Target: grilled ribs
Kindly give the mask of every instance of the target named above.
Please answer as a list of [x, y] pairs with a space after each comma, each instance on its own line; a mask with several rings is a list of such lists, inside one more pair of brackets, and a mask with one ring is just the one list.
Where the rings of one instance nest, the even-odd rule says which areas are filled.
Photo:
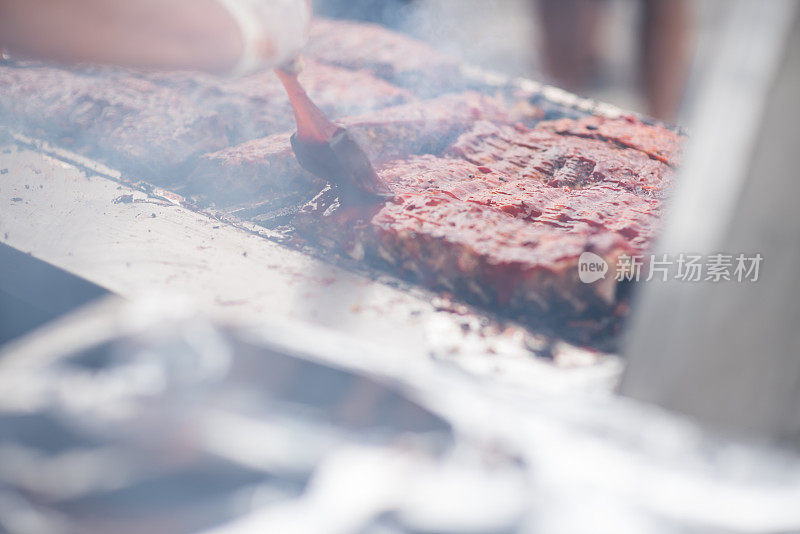
[[[227, 79], [189, 72], [145, 73], [115, 69], [91, 69], [77, 73], [40, 65], [0, 66], [0, 119], [31, 135], [47, 138], [116, 166], [129, 173], [141, 173], [149, 180], [161, 184], [182, 179], [193, 169], [200, 155], [218, 150], [231, 144], [291, 130], [294, 126], [294, 117], [283, 87], [272, 72], [263, 72], [239, 79]], [[363, 71], [352, 71], [311, 62], [301, 76], [311, 95], [325, 111], [333, 116], [367, 112], [413, 100], [411, 94]]]
[[[430, 286], [451, 291], [479, 303], [531, 317], [546, 313], [547, 320], [555, 324], [588, 319], [613, 319], [619, 306], [614, 270], [621, 255], [646, 252], [657, 230], [663, 194], [673, 180], [673, 169], [641, 152], [611, 142], [557, 134], [549, 130], [481, 123], [450, 146], [442, 156], [420, 156], [386, 163], [379, 173], [396, 195], [395, 199], [368, 212], [340, 204], [333, 191], [326, 191], [313, 201], [296, 217], [300, 233], [325, 245], [387, 266]], [[604, 279], [589, 285], [579, 282], [578, 261], [583, 252], [593, 252], [606, 260], [611, 272]], [[596, 321], [589, 324], [598, 329], [608, 324]], [[589, 327], [580, 335], [598, 334]], [[634, 120], [629, 128], [642, 127]]]
[[[469, 93], [445, 95], [436, 99], [411, 103], [337, 121], [348, 129], [375, 163], [414, 154], [437, 154], [458, 136], [468, 130], [476, 120], [483, 120], [507, 123], [513, 120], [502, 101], [481, 94]], [[188, 180], [188, 191], [215, 199], [218, 205], [266, 199], [275, 194], [285, 194], [294, 189], [306, 187], [313, 178], [297, 164], [290, 146], [288, 132], [258, 139], [203, 156], [197, 170]], [[536, 109], [528, 112], [536, 115]]]
[[187, 166], [203, 153], [220, 149], [228, 144], [224, 125], [218, 114], [206, 110], [175, 91], [146, 80], [128, 76], [91, 76], [43, 66], [29, 66], [22, 68], [0, 65], [0, 118], [2, 122], [30, 135], [47, 138], [76, 151], [82, 152], [132, 173], [140, 173], [150, 181], [163, 183], [167, 178], [187, 172]]

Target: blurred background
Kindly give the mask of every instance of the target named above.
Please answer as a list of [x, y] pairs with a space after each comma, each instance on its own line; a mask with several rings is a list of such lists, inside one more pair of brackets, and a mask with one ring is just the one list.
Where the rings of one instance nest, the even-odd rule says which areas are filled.
[[698, 74], [706, 69], [721, 29], [724, 13], [731, 5], [724, 0], [331, 0], [314, 0], [317, 13], [325, 16], [379, 22], [429, 42], [437, 48], [481, 67], [510, 75], [527, 77], [553, 84], [579, 94], [668, 121], [683, 124], [687, 122], [695, 97]]

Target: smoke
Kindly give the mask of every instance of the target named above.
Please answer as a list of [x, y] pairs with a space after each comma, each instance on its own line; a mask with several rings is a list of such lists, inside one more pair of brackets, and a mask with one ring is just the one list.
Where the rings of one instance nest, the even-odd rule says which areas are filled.
[[435, 48], [473, 65], [515, 76], [537, 77], [536, 26], [529, 0], [461, 0], [457, 2], [450, 0], [426, 0], [413, 4], [414, 9], [408, 9], [401, 30], [429, 43]]

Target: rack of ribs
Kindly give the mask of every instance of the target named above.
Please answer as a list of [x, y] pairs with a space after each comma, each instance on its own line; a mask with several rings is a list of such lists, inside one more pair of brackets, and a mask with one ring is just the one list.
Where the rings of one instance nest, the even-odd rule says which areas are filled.
[[[435, 99], [415, 102], [370, 113], [341, 119], [337, 122], [346, 127], [366, 151], [371, 160], [378, 163], [414, 154], [437, 154], [479, 120], [508, 124], [516, 119], [537, 117], [538, 109], [526, 108], [525, 117], [510, 114], [505, 103], [498, 99], [477, 93], [467, 92], [442, 96]], [[214, 199], [218, 205], [233, 204], [237, 202], [267, 200], [276, 193], [284, 193], [307, 186], [313, 178], [297, 164], [289, 142], [289, 132], [250, 141], [203, 156], [195, 172], [188, 178], [187, 191]]]
[[[612, 323], [622, 309], [615, 274], [620, 256], [647, 251], [658, 229], [661, 205], [675, 174], [671, 167], [645, 153], [613, 142], [555, 133], [548, 123], [534, 129], [481, 122], [449, 146], [441, 156], [425, 155], [388, 162], [381, 167], [380, 175], [396, 195], [394, 200], [367, 210], [340, 205], [333, 190], [324, 191], [296, 216], [299, 233], [325, 246], [385, 267], [434, 288], [447, 290], [474, 302], [527, 317], [546, 316], [548, 324], [565, 326], [588, 321], [590, 326], [582, 331], [571, 330], [570, 335], [594, 335]], [[609, 275], [593, 284], [583, 284], [578, 277], [578, 260], [584, 252], [594, 252], [609, 264]], [[652, 128], [651, 133], [679, 143], [680, 137], [666, 129], [620, 118], [614, 126], [620, 129]]]
[[[268, 71], [237, 79], [228, 79], [190, 72], [147, 73], [120, 69], [96, 68], [72, 71], [34, 64], [0, 66], [0, 121], [32, 136], [44, 138], [117, 167], [127, 174], [137, 174], [158, 185], [180, 185], [183, 179], [194, 170], [201, 156], [244, 141], [292, 130], [294, 117], [285, 92], [276, 76]], [[311, 95], [330, 116], [365, 113], [415, 100], [410, 93], [366, 72], [309, 62], [301, 76]]]
[[153, 182], [164, 181], [167, 177], [186, 172], [187, 164], [206, 152], [220, 149], [228, 144], [225, 129], [218, 114], [206, 110], [175, 91], [146, 80], [128, 76], [94, 76], [41, 66], [12, 67], [0, 65], [0, 121], [29, 135], [49, 139], [65, 147], [91, 156], [132, 173], [141, 173]]

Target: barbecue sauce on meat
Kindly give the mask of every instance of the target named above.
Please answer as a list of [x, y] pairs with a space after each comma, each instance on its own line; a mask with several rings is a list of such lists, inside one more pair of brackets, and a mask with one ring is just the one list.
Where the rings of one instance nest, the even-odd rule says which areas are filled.
[[539, 326], [544, 325], [580, 343], [592, 342], [619, 327], [619, 315], [626, 305], [624, 287], [611, 275], [590, 285], [580, 282], [578, 275], [582, 255], [588, 251], [602, 258], [615, 273], [623, 256], [646, 255], [658, 232], [661, 209], [668, 196], [676, 171], [660, 156], [679, 157], [678, 150], [664, 150], [681, 144], [681, 137], [665, 128], [623, 118], [604, 120], [600, 134], [584, 133], [580, 120], [540, 124], [532, 130], [521, 125], [478, 122], [438, 155], [409, 156], [382, 164], [381, 176], [395, 191], [396, 201], [384, 203], [370, 219], [361, 218], [361, 212], [337, 209], [335, 197], [314, 199], [293, 221], [301, 234], [360, 259], [364, 258], [419, 283], [453, 294]]
[[330, 121], [311, 100], [299, 82], [295, 69], [288, 70], [278, 69], [276, 72], [287, 92], [297, 120], [297, 131], [290, 139], [298, 163], [309, 172], [338, 186], [339, 195], [350, 204], [373, 203], [379, 199], [391, 197], [392, 193], [378, 176], [365, 152], [346, 129]]
[[289, 72], [277, 68], [276, 73], [286, 90], [295, 115], [297, 126], [297, 138], [302, 142], [324, 144], [328, 142], [339, 127], [327, 118], [321, 110], [313, 103], [300, 83], [296, 72]]

